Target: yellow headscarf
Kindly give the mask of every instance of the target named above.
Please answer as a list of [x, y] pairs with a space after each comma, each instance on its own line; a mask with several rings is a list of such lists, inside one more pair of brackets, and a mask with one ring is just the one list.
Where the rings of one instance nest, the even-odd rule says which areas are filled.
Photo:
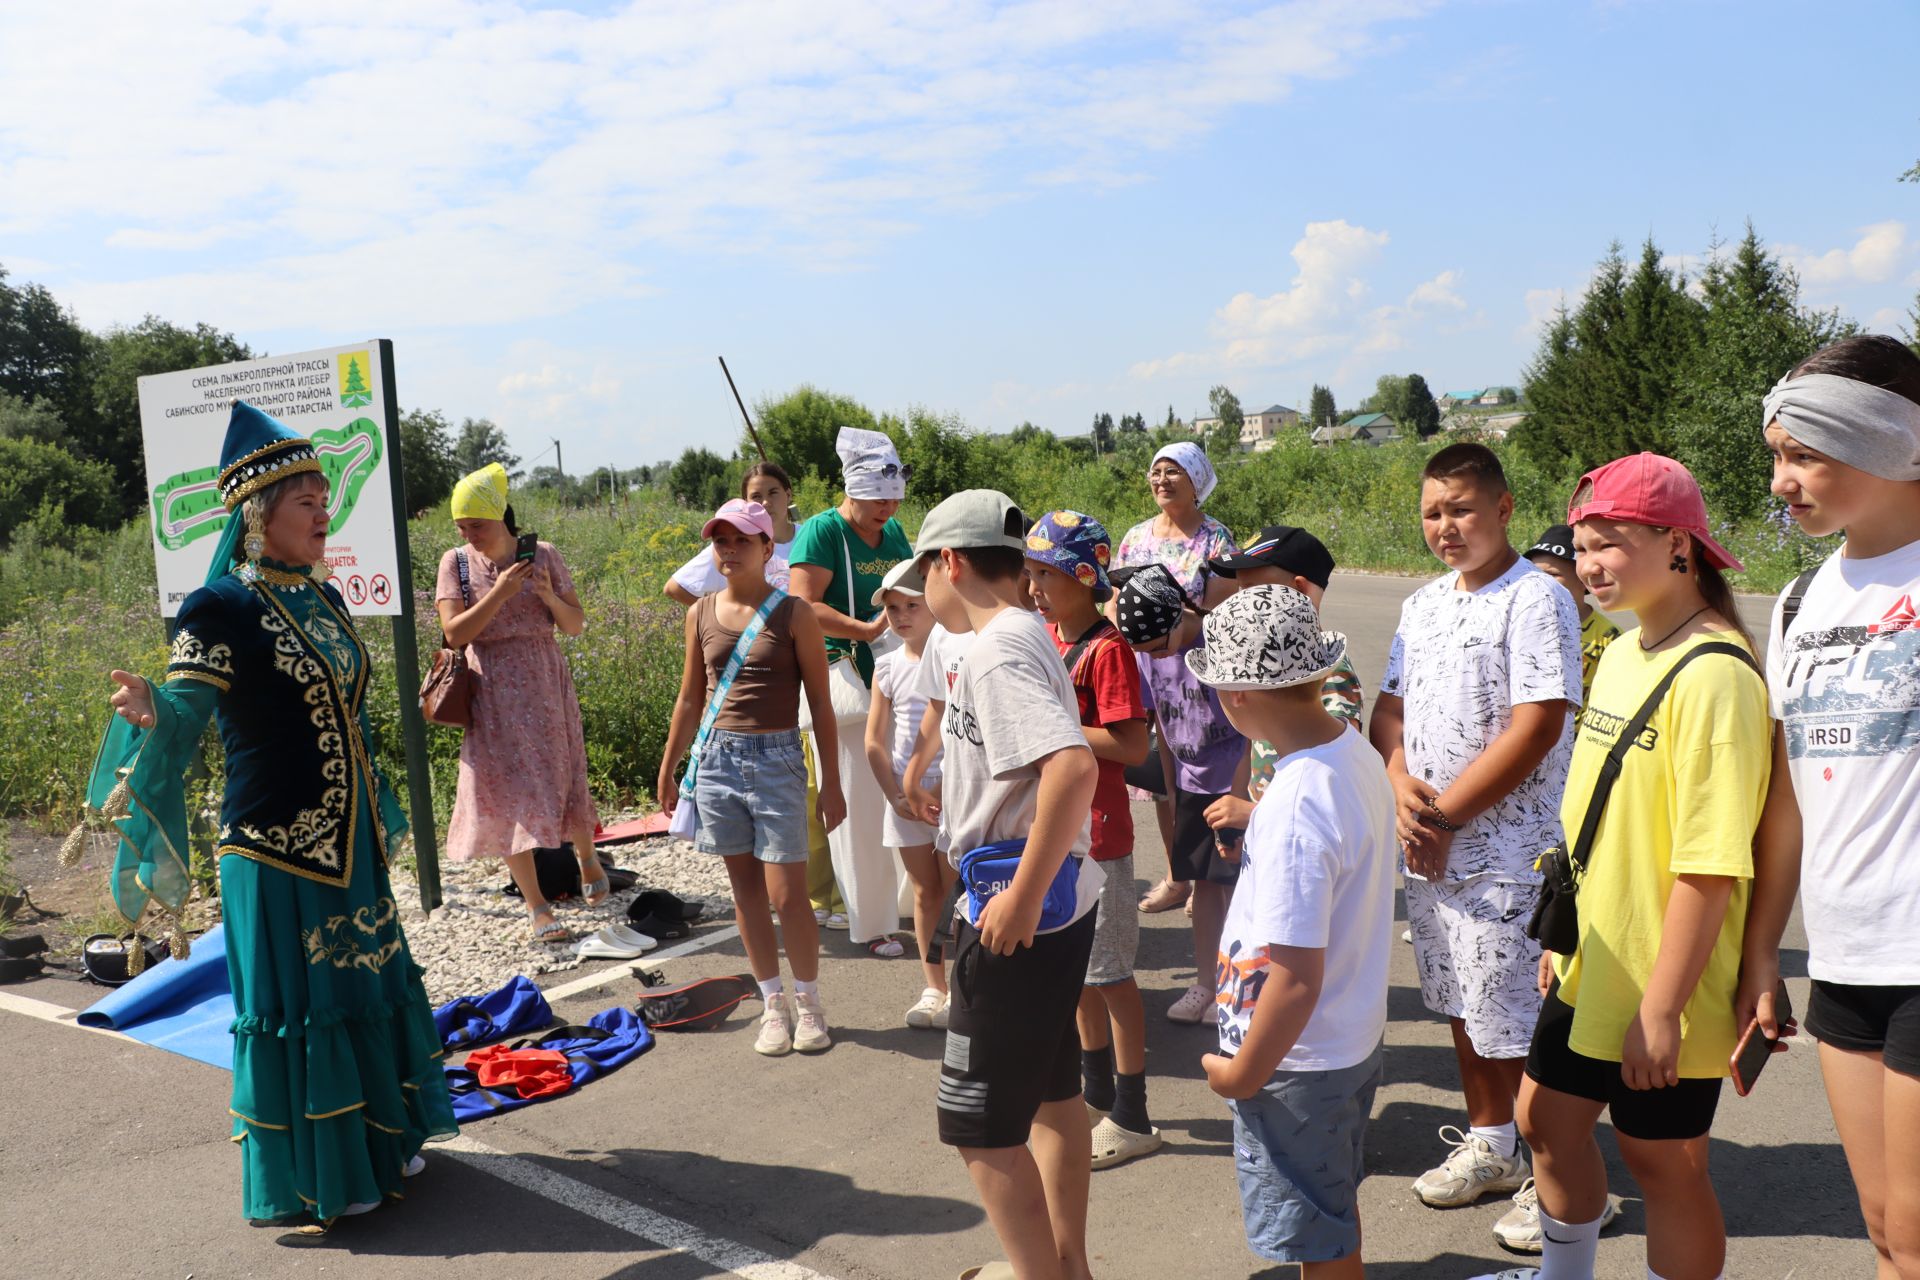
[[496, 461], [460, 479], [454, 486], [451, 499], [451, 510], [453, 519], [504, 519], [508, 504], [509, 476], [504, 467]]

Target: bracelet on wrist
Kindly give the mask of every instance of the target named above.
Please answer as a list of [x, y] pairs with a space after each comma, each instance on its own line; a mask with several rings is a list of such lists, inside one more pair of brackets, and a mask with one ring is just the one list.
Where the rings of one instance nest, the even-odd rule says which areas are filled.
[[1457, 833], [1460, 829], [1459, 825], [1453, 822], [1438, 805], [1436, 799], [1428, 796], [1425, 801], [1426, 806], [1435, 825], [1445, 832], [1452, 833]]

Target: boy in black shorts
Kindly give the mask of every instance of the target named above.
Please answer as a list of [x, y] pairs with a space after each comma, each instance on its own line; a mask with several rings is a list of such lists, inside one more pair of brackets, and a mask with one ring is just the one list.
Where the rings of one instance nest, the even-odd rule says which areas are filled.
[[936, 1104], [940, 1139], [958, 1149], [1019, 1280], [1089, 1280], [1085, 1238], [1091, 1154], [1089, 1121], [1081, 1095], [1080, 1052], [1075, 1015], [1091, 949], [1102, 871], [1090, 857], [1089, 815], [1098, 769], [1081, 726], [1076, 695], [1056, 647], [1039, 619], [1019, 605], [1027, 522], [1009, 498], [992, 490], [971, 490], [952, 495], [928, 513], [914, 553], [925, 578], [927, 605], [944, 628], [975, 635], [949, 690], [943, 727], [943, 792], [939, 845], [956, 867], [976, 847], [1024, 840], [1017, 867], [982, 904], [963, 886], [947, 1039]]

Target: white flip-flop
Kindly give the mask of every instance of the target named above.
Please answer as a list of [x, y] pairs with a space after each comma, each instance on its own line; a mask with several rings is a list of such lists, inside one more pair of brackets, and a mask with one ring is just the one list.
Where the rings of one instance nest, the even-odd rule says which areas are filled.
[[581, 958], [634, 959], [659, 946], [657, 940], [624, 925], [612, 925], [576, 944], [575, 954]]

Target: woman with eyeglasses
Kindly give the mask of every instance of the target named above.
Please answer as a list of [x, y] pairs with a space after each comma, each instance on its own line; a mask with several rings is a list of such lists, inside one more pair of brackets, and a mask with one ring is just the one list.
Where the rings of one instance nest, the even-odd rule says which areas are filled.
[[790, 549], [790, 594], [809, 602], [826, 640], [832, 701], [839, 732], [838, 761], [848, 817], [828, 835], [832, 865], [846, 908], [845, 924], [829, 916], [827, 926], [848, 928], [851, 940], [886, 958], [897, 958], [905, 952], [897, 937], [902, 869], [883, 839], [881, 816], [888, 804], [865, 760], [864, 741], [876, 644], [891, 640], [884, 611], [872, 601], [892, 566], [912, 557], [912, 546], [894, 515], [904, 497], [908, 475], [890, 438], [881, 432], [842, 427], [835, 445], [842, 464], [844, 499], [837, 507], [813, 517], [802, 525]]
[[[1206, 601], [1210, 559], [1234, 554], [1238, 549], [1228, 528], [1201, 509], [1218, 481], [1213, 467], [1199, 444], [1183, 441], [1167, 444], [1154, 455], [1147, 477], [1159, 513], [1129, 529], [1114, 551], [1113, 566], [1120, 570], [1158, 563], [1165, 566], [1189, 602]], [[1159, 740], [1145, 765], [1128, 769], [1129, 783], [1157, 793], [1156, 809], [1164, 846], [1171, 852], [1177, 845], [1173, 756]], [[1139, 902], [1141, 911], [1160, 912], [1179, 907], [1189, 899], [1191, 885], [1175, 878], [1170, 860], [1168, 872]], [[1240, 761], [1227, 762], [1223, 750], [1218, 761], [1183, 762], [1183, 767], [1220, 775], [1216, 793], [1228, 792]], [[1176, 654], [1153, 659], [1153, 672], [1164, 674], [1170, 688], [1192, 682], [1180, 657]], [[1186, 834], [1212, 842], [1211, 831]], [[1182, 1020], [1190, 1021], [1187, 1007], [1181, 1006]]]

